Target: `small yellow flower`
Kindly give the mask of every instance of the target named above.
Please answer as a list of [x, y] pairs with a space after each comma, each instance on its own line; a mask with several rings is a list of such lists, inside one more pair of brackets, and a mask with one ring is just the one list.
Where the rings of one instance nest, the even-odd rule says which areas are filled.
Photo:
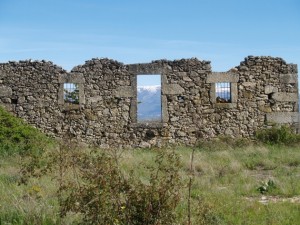
[[41, 187], [36, 185], [35, 185], [32, 186], [32, 191], [37, 192], [35, 193], [41, 192]]

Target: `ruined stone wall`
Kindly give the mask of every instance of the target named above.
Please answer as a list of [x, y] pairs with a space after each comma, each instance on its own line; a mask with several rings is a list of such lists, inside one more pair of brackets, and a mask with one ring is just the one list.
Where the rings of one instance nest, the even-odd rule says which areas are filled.
[[[65, 138], [71, 134], [77, 140], [102, 147], [139, 147], [161, 146], [170, 143], [181, 143], [193, 146], [200, 139], [214, 138], [219, 135], [227, 135], [235, 137], [251, 137], [257, 129], [268, 126], [272, 123], [288, 124], [296, 129], [299, 125], [298, 120], [298, 87], [297, 66], [293, 64], [288, 64], [280, 58], [249, 56], [238, 66], [227, 72], [222, 73], [212, 72], [209, 61], [200, 61], [194, 58], [172, 61], [160, 60], [145, 64], [135, 64], [127, 65], [108, 59], [95, 59], [88, 61], [83, 65], [75, 67], [70, 73], [50, 62], [42, 61], [28, 61], [12, 62], [0, 64], [0, 104], [18, 116], [24, 119], [41, 130], [56, 137]], [[161, 96], [162, 102], [162, 121], [154, 123], [137, 123], [137, 74], [161, 74], [162, 86]], [[76, 83], [79, 87], [79, 105], [65, 104], [63, 94], [64, 83]], [[216, 101], [216, 83], [227, 82], [231, 84], [231, 103], [220, 103]]]

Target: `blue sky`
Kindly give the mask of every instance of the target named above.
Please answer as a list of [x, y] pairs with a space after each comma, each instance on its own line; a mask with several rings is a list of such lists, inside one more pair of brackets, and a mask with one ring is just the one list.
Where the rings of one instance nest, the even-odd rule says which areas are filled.
[[160, 85], [161, 87], [161, 75], [157, 74], [152, 74], [150, 75], [138, 75], [137, 78], [137, 86], [155, 86]]
[[158, 59], [176, 59], [196, 57], [200, 59], [212, 61], [212, 71], [226, 71], [232, 67], [237, 66], [246, 56], [250, 55], [282, 57], [289, 63], [295, 63], [300, 65], [300, 0], [294, 0], [180, 0], [60, 0], [0, 0], [0, 62], [14, 61], [26, 59], [49, 60], [68, 70], [92, 58], [108, 57], [126, 63], [148, 62]]

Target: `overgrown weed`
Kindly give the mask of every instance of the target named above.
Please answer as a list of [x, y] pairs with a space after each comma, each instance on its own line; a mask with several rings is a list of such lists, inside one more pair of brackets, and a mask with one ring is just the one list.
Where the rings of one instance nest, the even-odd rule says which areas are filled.
[[290, 127], [286, 126], [282, 125], [284, 126], [273, 125], [271, 128], [263, 129], [256, 131], [255, 138], [265, 144], [273, 145], [280, 144], [292, 146], [290, 145], [296, 145], [300, 144], [300, 136], [299, 134], [295, 134]]

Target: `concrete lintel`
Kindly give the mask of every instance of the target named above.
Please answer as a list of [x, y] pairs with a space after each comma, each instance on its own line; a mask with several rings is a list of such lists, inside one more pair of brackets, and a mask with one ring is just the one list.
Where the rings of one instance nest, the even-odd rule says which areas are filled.
[[162, 93], [168, 95], [174, 95], [178, 94], [176, 95], [183, 94], [185, 90], [184, 88], [183, 88], [178, 84], [166, 84], [162, 85]]
[[298, 93], [294, 93], [280, 92], [275, 92], [272, 96], [273, 99], [280, 102], [298, 102]]
[[298, 83], [298, 79], [297, 74], [281, 74], [280, 77], [280, 82], [283, 83]]
[[83, 84], [84, 82], [84, 78], [82, 74], [71, 74], [67, 73], [69, 74], [63, 74], [59, 76], [59, 83], [70, 83]]
[[10, 97], [12, 94], [12, 89], [10, 87], [6, 86], [0, 86], [0, 97]]
[[118, 87], [115, 91], [114, 94], [116, 97], [134, 97], [134, 91], [132, 86], [122, 86]]
[[297, 112], [274, 112], [272, 113], [267, 113], [266, 116], [267, 121], [270, 122], [281, 124], [288, 123], [295, 123], [299, 122], [299, 113]]
[[213, 83], [228, 82], [232, 82], [237, 83], [239, 80], [239, 75], [234, 73], [226, 72], [213, 72], [207, 76], [207, 80], [206, 83]]

